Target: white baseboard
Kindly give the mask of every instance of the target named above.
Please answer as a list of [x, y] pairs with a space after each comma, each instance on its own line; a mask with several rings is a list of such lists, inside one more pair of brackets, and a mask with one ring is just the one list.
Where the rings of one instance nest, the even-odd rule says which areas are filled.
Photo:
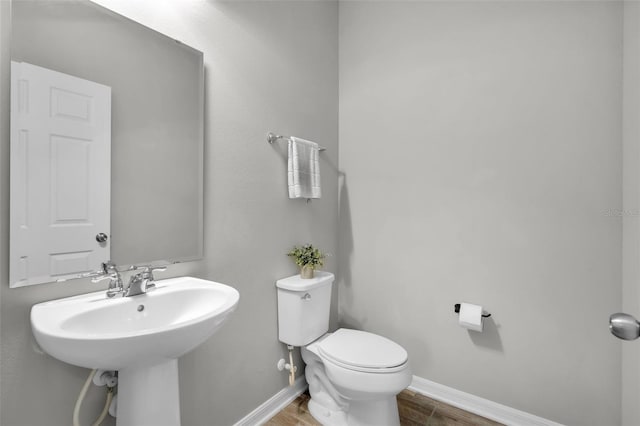
[[[483, 398], [448, 387], [414, 375], [409, 389], [413, 391], [450, 405], [509, 426], [562, 426], [562, 425], [547, 419], [494, 402]], [[265, 423], [288, 405], [307, 389], [307, 384], [303, 375], [296, 379], [293, 386], [284, 388], [270, 398], [246, 416], [237, 422], [234, 426], [257, 426]]]
[[282, 389], [246, 416], [237, 422], [234, 426], [255, 426], [262, 425], [283, 409], [307, 389], [307, 383], [304, 376], [299, 376], [295, 381], [293, 385]]
[[414, 375], [409, 389], [413, 391], [480, 416], [502, 423], [509, 426], [563, 426], [560, 424], [522, 411], [470, 394], [439, 384]]

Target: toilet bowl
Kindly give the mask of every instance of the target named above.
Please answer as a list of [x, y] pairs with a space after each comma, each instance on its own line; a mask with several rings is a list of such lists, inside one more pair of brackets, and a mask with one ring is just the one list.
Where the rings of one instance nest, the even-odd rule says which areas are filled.
[[276, 281], [278, 296], [278, 318], [279, 340], [291, 346], [300, 346], [302, 357], [306, 365], [305, 376], [309, 385], [309, 411], [321, 424], [329, 426], [398, 426], [399, 420], [396, 395], [411, 383], [411, 373], [406, 350], [396, 343], [384, 337], [364, 331], [341, 328], [332, 333], [328, 332], [331, 291], [334, 275], [328, 272], [317, 271], [314, 279], [302, 279], [299, 275]]

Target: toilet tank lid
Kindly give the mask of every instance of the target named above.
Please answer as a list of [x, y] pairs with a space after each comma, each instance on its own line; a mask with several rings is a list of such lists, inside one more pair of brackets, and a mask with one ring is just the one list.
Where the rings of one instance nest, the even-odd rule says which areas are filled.
[[293, 291], [305, 291], [328, 284], [331, 284], [335, 278], [334, 274], [326, 271], [315, 271], [315, 275], [314, 278], [308, 279], [303, 279], [299, 274], [285, 278], [280, 279], [276, 281], [276, 287], [282, 289]]

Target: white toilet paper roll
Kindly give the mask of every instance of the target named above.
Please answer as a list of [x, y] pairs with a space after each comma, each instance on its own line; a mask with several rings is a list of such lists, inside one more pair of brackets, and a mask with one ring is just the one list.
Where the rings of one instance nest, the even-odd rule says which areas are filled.
[[466, 303], [461, 303], [460, 307], [459, 318], [459, 324], [461, 327], [480, 332], [484, 331], [483, 330], [482, 314], [483, 310], [482, 306]]

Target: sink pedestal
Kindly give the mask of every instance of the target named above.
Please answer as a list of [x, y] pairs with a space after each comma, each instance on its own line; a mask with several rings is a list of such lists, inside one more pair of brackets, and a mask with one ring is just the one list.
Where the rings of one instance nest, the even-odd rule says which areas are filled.
[[165, 362], [148, 366], [140, 366], [119, 370], [118, 375], [118, 394], [116, 426], [180, 426], [179, 386], [178, 379], [178, 362], [176, 358]]

